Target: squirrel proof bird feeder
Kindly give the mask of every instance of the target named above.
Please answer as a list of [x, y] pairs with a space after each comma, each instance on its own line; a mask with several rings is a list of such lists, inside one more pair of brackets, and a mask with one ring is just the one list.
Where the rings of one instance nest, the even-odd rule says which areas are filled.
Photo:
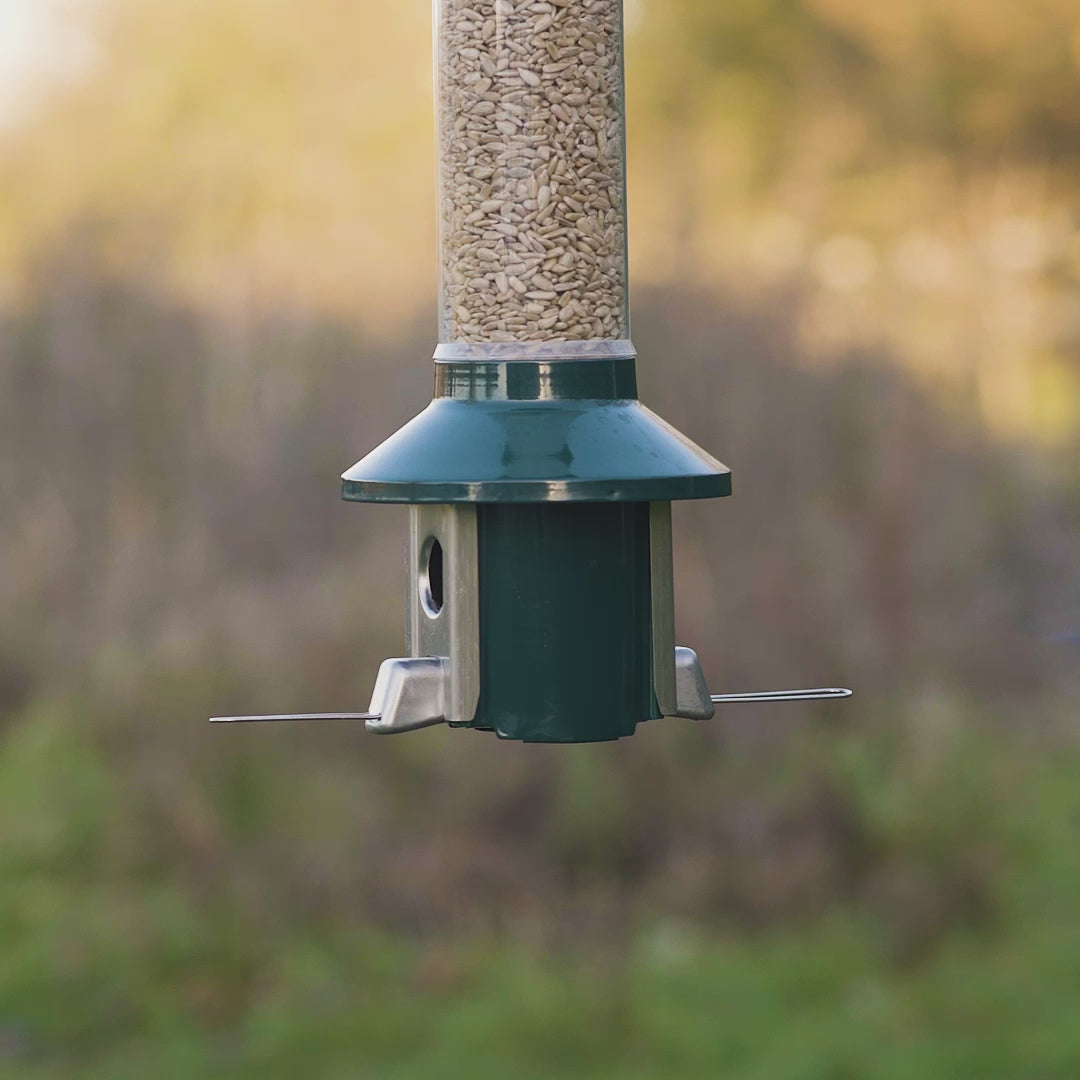
[[730, 496], [731, 471], [639, 402], [628, 309], [623, 0], [436, 0], [434, 7], [438, 115], [440, 291], [434, 399], [424, 411], [343, 475], [347, 502], [408, 504], [407, 657], [383, 662], [368, 713], [224, 718], [220, 721], [358, 719], [374, 733], [398, 733], [444, 723], [534, 743], [586, 743], [631, 737], [642, 722], [668, 717], [708, 720], [718, 703], [846, 697], [841, 689], [712, 696], [693, 650], [675, 647], [671, 503]]

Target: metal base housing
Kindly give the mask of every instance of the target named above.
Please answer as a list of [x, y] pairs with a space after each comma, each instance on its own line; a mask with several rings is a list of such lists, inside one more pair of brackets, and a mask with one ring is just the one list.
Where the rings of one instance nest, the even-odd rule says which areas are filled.
[[[390, 662], [370, 711], [382, 714], [393, 701], [416, 700], [416, 709], [384, 716], [376, 731], [426, 722], [441, 700], [450, 726], [490, 731], [503, 739], [548, 743], [603, 742], [632, 736], [640, 723], [678, 712], [669, 508], [671, 501], [730, 495], [730, 471], [644, 407], [637, 398], [635, 359], [631, 356], [584, 360], [436, 361], [435, 400], [423, 413], [343, 475], [343, 497], [352, 501], [410, 503], [408, 642], [410, 659]], [[414, 670], [418, 688], [414, 700], [388, 691], [408, 684]], [[423, 660], [443, 659], [441, 688]]]

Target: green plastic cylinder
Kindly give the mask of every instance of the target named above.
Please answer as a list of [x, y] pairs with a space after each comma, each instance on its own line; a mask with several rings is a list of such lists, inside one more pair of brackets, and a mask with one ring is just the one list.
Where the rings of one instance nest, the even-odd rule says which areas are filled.
[[633, 735], [639, 723], [659, 717], [653, 688], [649, 505], [645, 503], [487, 504], [478, 507], [481, 691], [474, 727], [495, 732], [500, 738], [535, 743], [577, 743], [610, 741]]

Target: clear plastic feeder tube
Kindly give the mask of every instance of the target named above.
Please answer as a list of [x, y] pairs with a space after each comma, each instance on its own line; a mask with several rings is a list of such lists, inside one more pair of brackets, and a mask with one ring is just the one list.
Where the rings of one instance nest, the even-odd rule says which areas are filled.
[[534, 357], [627, 355], [630, 351], [627, 288], [625, 125], [622, 0], [435, 0], [440, 192], [440, 355], [444, 357]]

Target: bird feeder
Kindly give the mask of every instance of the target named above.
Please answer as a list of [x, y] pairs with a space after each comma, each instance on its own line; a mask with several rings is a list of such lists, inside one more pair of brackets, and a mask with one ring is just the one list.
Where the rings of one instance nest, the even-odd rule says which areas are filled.
[[641, 723], [666, 717], [710, 719], [718, 702], [842, 697], [844, 689], [712, 697], [693, 651], [675, 646], [671, 503], [730, 496], [731, 471], [639, 402], [628, 306], [623, 0], [437, 0], [434, 6], [439, 174], [439, 343], [435, 353], [434, 399], [426, 409], [343, 475], [343, 497], [350, 502], [408, 504], [406, 621], [408, 655], [382, 664], [368, 713], [232, 718], [240, 720], [363, 719], [372, 733], [397, 733], [443, 723], [525, 742], [574, 744], [631, 737]]

